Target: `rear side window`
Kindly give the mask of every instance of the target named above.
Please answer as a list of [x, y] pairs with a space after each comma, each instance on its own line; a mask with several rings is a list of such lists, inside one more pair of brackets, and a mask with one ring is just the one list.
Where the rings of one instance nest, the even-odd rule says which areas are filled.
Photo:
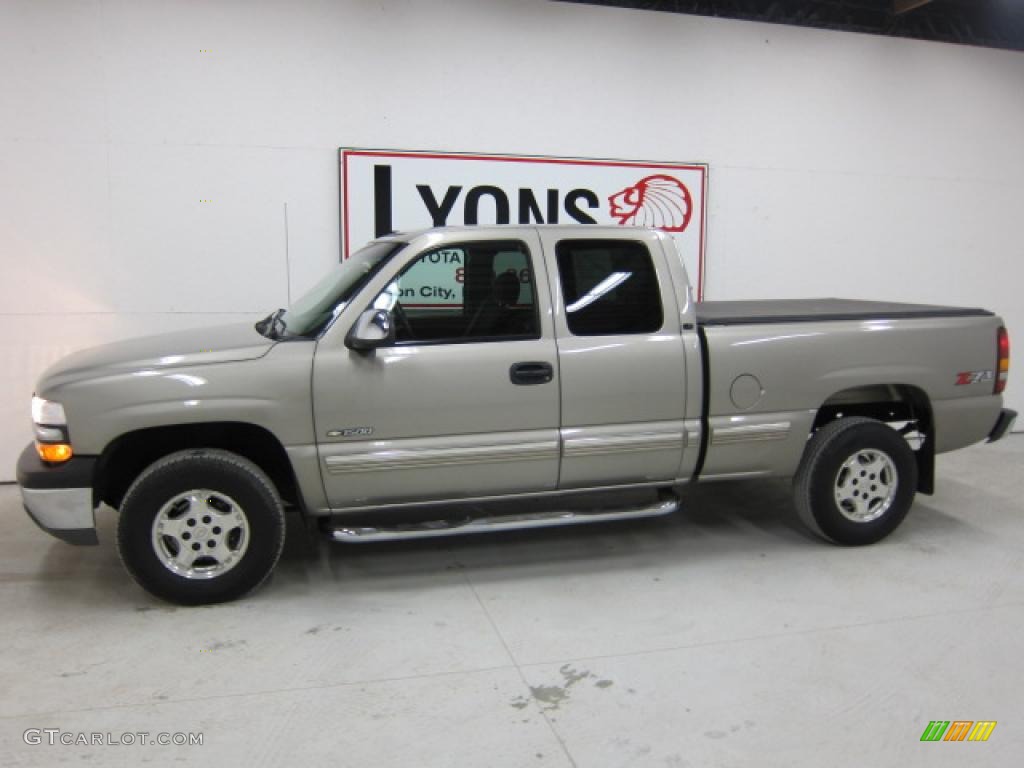
[[656, 272], [649, 252], [642, 243], [616, 240], [563, 240], [555, 247], [568, 327], [573, 335], [584, 336], [652, 333], [663, 326], [663, 314]]

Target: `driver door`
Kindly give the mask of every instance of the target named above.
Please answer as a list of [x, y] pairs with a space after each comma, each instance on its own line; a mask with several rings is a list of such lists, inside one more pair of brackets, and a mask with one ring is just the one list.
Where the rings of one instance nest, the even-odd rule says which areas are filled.
[[[498, 240], [467, 234], [466, 241], [440, 248], [407, 248], [393, 266], [363, 294], [322, 341], [315, 356], [313, 378], [314, 414], [321, 470], [330, 508], [337, 509], [429, 500], [484, 497], [516, 492], [553, 490], [557, 487], [559, 463], [559, 387], [554, 336], [549, 313], [542, 312], [536, 297], [549, 295], [545, 269], [536, 269], [541, 247], [533, 234]], [[359, 313], [370, 306], [391, 311], [397, 337], [392, 345], [365, 352], [354, 351], [339, 343]]]

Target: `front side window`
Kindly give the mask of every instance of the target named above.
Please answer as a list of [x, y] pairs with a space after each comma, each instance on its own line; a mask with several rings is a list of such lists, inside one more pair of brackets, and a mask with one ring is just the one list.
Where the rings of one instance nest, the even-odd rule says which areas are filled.
[[530, 256], [525, 244], [515, 241], [486, 241], [447, 246], [426, 253], [414, 260], [375, 300], [373, 307], [392, 311], [398, 343], [455, 343], [471, 341], [539, 338], [539, 324]]
[[563, 240], [557, 244], [556, 254], [568, 328], [573, 335], [584, 336], [650, 333], [659, 330], [663, 323], [663, 313], [656, 271], [648, 250], [642, 243], [616, 240]]

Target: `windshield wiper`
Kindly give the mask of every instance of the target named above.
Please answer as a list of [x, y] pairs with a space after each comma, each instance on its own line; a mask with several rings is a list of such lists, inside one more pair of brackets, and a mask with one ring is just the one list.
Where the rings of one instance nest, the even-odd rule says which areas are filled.
[[285, 308], [279, 308], [262, 320], [257, 322], [254, 327], [261, 335], [274, 340], [278, 340], [282, 338], [286, 332], [286, 326], [282, 316], [286, 310]]

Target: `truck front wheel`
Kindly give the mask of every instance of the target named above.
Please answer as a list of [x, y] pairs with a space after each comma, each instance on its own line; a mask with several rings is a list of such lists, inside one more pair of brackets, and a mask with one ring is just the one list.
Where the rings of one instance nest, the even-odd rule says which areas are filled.
[[795, 506], [803, 522], [814, 532], [835, 543], [845, 545], [862, 545], [874, 543], [889, 535], [902, 521], [910, 509], [917, 488], [917, 465], [913, 452], [904, 437], [882, 422], [870, 418], [850, 417], [836, 420], [819, 429], [809, 441], [793, 482]]
[[261, 469], [245, 458], [223, 450], [199, 449], [178, 452], [160, 459], [143, 471], [126, 492], [121, 506], [117, 534], [119, 554], [126, 568], [140, 585], [155, 596], [174, 603], [192, 605], [222, 602], [237, 598], [256, 588], [269, 576], [283, 548], [285, 524], [282, 504], [276, 488]]

